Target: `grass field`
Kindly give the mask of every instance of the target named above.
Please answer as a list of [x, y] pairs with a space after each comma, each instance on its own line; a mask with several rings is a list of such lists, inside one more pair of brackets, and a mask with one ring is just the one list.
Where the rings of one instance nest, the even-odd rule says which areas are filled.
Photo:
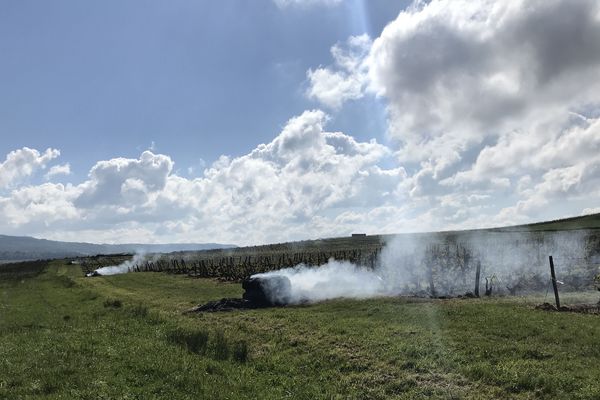
[[[419, 398], [600, 399], [600, 316], [538, 311], [531, 306], [544, 298], [498, 298], [475, 300], [423, 300], [396, 298], [331, 301], [314, 305], [208, 314], [181, 314], [186, 309], [206, 301], [242, 295], [240, 285], [157, 273], [141, 273], [83, 279], [81, 269], [55, 260], [41, 273], [0, 279], [0, 399], [42, 398], [83, 399], [212, 399]], [[586, 301], [597, 300], [597, 294], [588, 294]], [[565, 302], [578, 300], [565, 295]]]

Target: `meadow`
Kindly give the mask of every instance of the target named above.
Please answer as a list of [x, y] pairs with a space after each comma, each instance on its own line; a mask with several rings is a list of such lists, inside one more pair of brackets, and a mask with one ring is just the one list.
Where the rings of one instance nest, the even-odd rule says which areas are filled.
[[[510, 399], [600, 399], [600, 316], [535, 310], [534, 305], [551, 299], [551, 295], [439, 300], [392, 297], [363, 300], [340, 299], [316, 304], [220, 313], [184, 314], [192, 306], [224, 297], [240, 297], [242, 290], [240, 284], [207, 279], [192, 279], [183, 275], [144, 272], [84, 279], [81, 267], [62, 261], [51, 261], [0, 276], [0, 399], [147, 399], [158, 398], [179, 399], [202, 398], [227, 399], [334, 399], [338, 398], [457, 399], [503, 398]], [[598, 291], [578, 294], [563, 294], [563, 303], [598, 301]]]

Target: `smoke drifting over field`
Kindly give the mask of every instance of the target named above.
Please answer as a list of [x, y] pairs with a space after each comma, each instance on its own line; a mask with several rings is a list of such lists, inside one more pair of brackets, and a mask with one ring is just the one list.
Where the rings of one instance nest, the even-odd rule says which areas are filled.
[[302, 264], [295, 267], [280, 270], [267, 273], [254, 275], [253, 277], [266, 277], [282, 275], [288, 278], [291, 284], [291, 303], [312, 302], [342, 297], [365, 298], [386, 294], [384, 280], [374, 271], [356, 265], [349, 262], [331, 260], [326, 264], [319, 267], [308, 267]]
[[548, 255], [554, 256], [558, 279], [565, 282], [565, 289], [579, 289], [591, 284], [593, 275], [597, 272], [599, 260], [597, 244], [589, 243], [585, 231], [549, 232], [499, 232], [468, 232], [453, 234], [428, 234], [400, 235], [390, 239], [379, 255], [377, 266], [373, 269], [331, 259], [327, 264], [317, 267], [311, 267], [301, 264], [295, 267], [256, 275], [263, 276], [283, 275], [289, 279], [292, 287], [291, 303], [312, 302], [341, 297], [350, 298], [363, 298], [401, 294], [429, 296], [457, 295], [475, 291], [476, 271], [479, 264], [481, 275], [482, 296], [487, 283], [493, 287], [493, 293], [519, 293], [545, 289], [550, 285]]
[[127, 273], [133, 271], [133, 269], [137, 264], [141, 264], [146, 258], [146, 253], [136, 253], [132, 259], [115, 266], [109, 266], [100, 268], [94, 271], [101, 275], [114, 275]]

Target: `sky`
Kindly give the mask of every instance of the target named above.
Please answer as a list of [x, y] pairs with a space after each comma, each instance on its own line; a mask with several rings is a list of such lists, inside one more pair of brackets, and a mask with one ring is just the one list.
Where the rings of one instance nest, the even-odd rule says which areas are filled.
[[394, 233], [501, 226], [600, 212], [600, 3], [594, 0], [432, 1], [356, 0], [159, 1], [111, 0], [101, 2], [24, 0], [0, 3], [0, 234], [33, 236], [48, 239], [113, 243], [218, 242], [245, 245], [348, 235], [352, 233]]

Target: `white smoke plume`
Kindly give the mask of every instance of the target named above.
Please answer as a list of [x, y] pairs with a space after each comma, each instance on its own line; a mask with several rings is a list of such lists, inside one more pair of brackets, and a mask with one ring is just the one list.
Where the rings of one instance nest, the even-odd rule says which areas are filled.
[[407, 265], [400, 263], [401, 257], [412, 255], [417, 249], [413, 240], [408, 238], [401, 242], [393, 242], [387, 245], [382, 253], [378, 266], [374, 269], [357, 265], [347, 261], [339, 261], [332, 259], [322, 266], [312, 267], [301, 264], [295, 267], [254, 275], [253, 277], [286, 276], [291, 282], [291, 304], [297, 304], [307, 302], [314, 302], [337, 298], [356, 298], [361, 299], [373, 297], [397, 295], [402, 293], [403, 283], [407, 277], [411, 277], [411, 272], [407, 270]]
[[103, 267], [94, 271], [100, 275], [114, 275], [127, 273], [133, 271], [133, 268], [138, 264], [142, 263], [146, 258], [146, 253], [142, 252], [137, 252], [131, 260], [127, 260], [119, 265]]
[[328, 263], [319, 267], [309, 267], [303, 264], [294, 267], [261, 274], [253, 275], [253, 277], [286, 276], [291, 282], [291, 296], [290, 303], [295, 304], [306, 302], [313, 302], [342, 297], [367, 298], [379, 295], [384, 295], [388, 292], [384, 281], [375, 271], [355, 265], [349, 262], [330, 259]]
[[550, 284], [548, 256], [554, 257], [558, 279], [565, 281], [565, 290], [577, 290], [593, 283], [593, 274], [597, 272], [600, 261], [598, 246], [598, 235], [590, 236], [584, 231], [550, 232], [464, 232], [453, 234], [427, 234], [399, 235], [391, 239], [381, 251], [377, 265], [374, 269], [359, 266], [349, 262], [332, 260], [320, 267], [311, 267], [301, 264], [296, 267], [255, 275], [265, 277], [280, 275], [287, 277], [291, 284], [291, 303], [313, 302], [336, 298], [364, 298], [395, 295], [450, 296], [475, 292], [476, 265], [480, 265], [480, 294], [484, 295], [486, 278], [494, 287], [494, 293], [512, 294], [543, 290]]

